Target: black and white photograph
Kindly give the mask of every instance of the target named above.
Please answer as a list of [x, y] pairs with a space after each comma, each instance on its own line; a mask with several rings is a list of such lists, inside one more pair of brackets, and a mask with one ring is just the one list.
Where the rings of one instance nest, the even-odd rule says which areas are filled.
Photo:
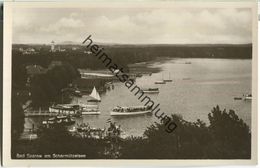
[[9, 135], [4, 145], [10, 158], [8, 163], [26, 160], [25, 166], [35, 161], [45, 162], [59, 160], [112, 160], [146, 161], [183, 160], [183, 165], [188, 164], [190, 160], [202, 160], [199, 164], [203, 165], [203, 160], [214, 160], [220, 164], [223, 160], [238, 164], [244, 161], [248, 164], [256, 164], [256, 151], [257, 99], [257, 72], [253, 69], [257, 68], [256, 41], [257, 5], [252, 0], [247, 3], [179, 3], [162, 2], [108, 3], [21, 3], [10, 2], [4, 7], [5, 17], [11, 18], [3, 29], [9, 32], [5, 34], [4, 75], [4, 120], [3, 132]]

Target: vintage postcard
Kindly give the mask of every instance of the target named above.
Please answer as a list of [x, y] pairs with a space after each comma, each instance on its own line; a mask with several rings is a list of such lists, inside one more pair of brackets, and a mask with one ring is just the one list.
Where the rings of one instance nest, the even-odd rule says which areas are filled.
[[159, 166], [170, 165], [252, 165], [257, 163], [257, 19], [257, 5], [255, 1], [220, 2], [187, 1], [183, 2], [153, 1], [122, 2], [118, 1], [94, 2], [4, 2], [4, 52], [3, 65], [4, 69], [3, 92], [3, 165], [36, 166], [98, 166], [131, 165]]

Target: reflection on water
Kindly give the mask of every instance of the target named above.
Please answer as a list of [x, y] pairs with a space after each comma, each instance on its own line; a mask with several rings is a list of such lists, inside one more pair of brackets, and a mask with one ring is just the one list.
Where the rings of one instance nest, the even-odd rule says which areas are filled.
[[[160, 110], [168, 115], [173, 113], [182, 115], [185, 120], [193, 121], [200, 119], [208, 123], [208, 114], [214, 106], [218, 105], [222, 108], [230, 109], [234, 109], [238, 115], [240, 117], [249, 125], [251, 125], [251, 102], [241, 100], [236, 101], [232, 98], [239, 97], [246, 93], [251, 93], [251, 83], [252, 79], [251, 66], [251, 60], [217, 59], [171, 59], [171, 60], [156, 62], [150, 65], [153, 68], [160, 68], [161, 72], [155, 73], [150, 76], [148, 74], [136, 79], [136, 84], [142, 88], [159, 87], [160, 93], [158, 94], [150, 94], [150, 96], [156, 103], [160, 103]], [[100, 128], [108, 127], [107, 119], [110, 118], [122, 127], [123, 130], [129, 135], [142, 135], [146, 127], [159, 120], [152, 115], [117, 117], [110, 117], [110, 110], [116, 105], [125, 106], [142, 105], [142, 104], [133, 93], [128, 90], [123, 83], [118, 82], [114, 84], [115, 88], [102, 94], [101, 95], [102, 102], [100, 104], [100, 108], [101, 114], [97, 116], [83, 116], [83, 118], [77, 119], [77, 123], [89, 123], [91, 127]], [[162, 85], [154, 85], [155, 81], [169, 78], [169, 75], [173, 81], [173, 82]], [[34, 122], [39, 123], [42, 119], [31, 118], [26, 120], [26, 124], [27, 126]], [[72, 101], [86, 103], [87, 98], [81, 97], [83, 98], [76, 98]], [[191, 64], [185, 64], [185, 62], [191, 62]]]

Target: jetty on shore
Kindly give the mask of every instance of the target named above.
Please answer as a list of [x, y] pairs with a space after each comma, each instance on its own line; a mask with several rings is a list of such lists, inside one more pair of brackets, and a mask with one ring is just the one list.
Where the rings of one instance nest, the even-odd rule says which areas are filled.
[[45, 116], [56, 116], [57, 114], [58, 113], [49, 112], [49, 110], [27, 110], [24, 112], [24, 116], [26, 117], [30, 117]]

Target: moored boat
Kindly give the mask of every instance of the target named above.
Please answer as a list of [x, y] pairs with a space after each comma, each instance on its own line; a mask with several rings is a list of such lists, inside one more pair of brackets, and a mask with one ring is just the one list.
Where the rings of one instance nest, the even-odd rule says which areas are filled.
[[167, 83], [163, 80], [159, 80], [154, 82], [156, 83], [154, 84], [165, 84]]
[[90, 102], [101, 102], [101, 100], [100, 96], [95, 87], [94, 85], [94, 87], [90, 95], [88, 95], [92, 98], [86, 101]]
[[234, 100], [242, 100], [242, 97], [234, 97]]
[[66, 115], [80, 115], [81, 112], [80, 107], [79, 105], [71, 104], [57, 104], [59, 105], [54, 105], [50, 107], [49, 108], [49, 112], [52, 113], [57, 113], [57, 115], [61, 114]]
[[80, 104], [80, 107], [83, 108], [98, 108], [98, 104]]
[[150, 88], [146, 89], [143, 89], [143, 92], [146, 93], [159, 93], [159, 88]]
[[47, 126], [54, 125], [61, 125], [68, 126], [74, 124], [75, 124], [75, 120], [69, 116], [65, 116], [63, 115], [61, 116], [57, 116], [50, 118], [49, 119], [42, 122], [42, 124]]
[[113, 108], [111, 112], [110, 113], [111, 116], [120, 116], [137, 115], [152, 113], [151, 112], [152, 109], [151, 106], [138, 106], [124, 107], [118, 106], [114, 108]]
[[155, 81], [155, 84], [166, 84], [166, 81], [164, 81], [164, 78], [162, 73], [162, 80]]
[[247, 94], [245, 95], [244, 96], [244, 100], [252, 100], [252, 94]]
[[82, 115], [99, 115], [100, 114], [100, 110], [97, 108], [89, 109], [85, 108], [85, 110], [83, 107], [82, 111]]
[[81, 114], [84, 115], [99, 115], [100, 113], [99, 106], [96, 104], [92, 105], [88, 104], [82, 104], [80, 105], [81, 109]]
[[173, 81], [170, 76], [170, 72], [169, 74], [169, 78], [167, 79], [162, 80], [165, 82], [172, 82]]
[[70, 134], [71, 132], [73, 136], [74, 135], [84, 138], [89, 137], [87, 138], [102, 139], [106, 136], [106, 132], [105, 129], [97, 128], [91, 128], [89, 124], [81, 123], [83, 124], [78, 124], [73, 127], [70, 129], [69, 130]]
[[165, 79], [162, 81], [167, 82], [172, 82], [172, 80], [170, 79]]

